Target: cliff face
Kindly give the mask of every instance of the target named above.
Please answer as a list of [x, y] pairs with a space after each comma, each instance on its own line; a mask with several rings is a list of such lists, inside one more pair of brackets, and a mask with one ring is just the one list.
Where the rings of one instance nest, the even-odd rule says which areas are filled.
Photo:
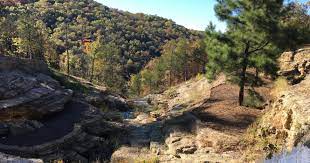
[[259, 125], [262, 131], [259, 131], [259, 135], [267, 137], [273, 137], [276, 139], [283, 140], [282, 144], [284, 148], [291, 149], [296, 145], [305, 143], [309, 145], [309, 140], [306, 140], [310, 133], [310, 79], [309, 75], [306, 79], [299, 84], [292, 86], [286, 91], [279, 93], [276, 98], [276, 101], [272, 104], [267, 112], [263, 117]]
[[272, 127], [276, 132], [276, 136], [285, 138], [283, 143], [283, 147], [291, 150], [295, 146], [301, 144], [305, 144], [309, 147], [310, 135], [310, 74], [310, 47], [302, 49], [295, 52], [286, 52], [281, 55], [280, 61], [281, 75], [293, 80], [292, 83], [301, 82], [291, 86], [284, 91], [280, 92], [276, 95], [276, 100], [271, 106], [271, 111], [269, 115], [264, 118], [262, 124], [268, 124], [264, 122], [268, 122], [269, 127]]
[[298, 84], [292, 85], [282, 89], [282, 91], [275, 92], [273, 102], [268, 106], [260, 120], [255, 123], [253, 127], [249, 128], [248, 133], [249, 134], [247, 138], [250, 143], [255, 144], [254, 147], [249, 147], [250, 149], [247, 154], [248, 158], [252, 157], [257, 158], [253, 153], [261, 153], [268, 157], [270, 157], [283, 150], [292, 150], [295, 146], [304, 145], [310, 147], [310, 76], [308, 75], [309, 71], [309, 61], [310, 49], [302, 49], [294, 53], [292, 52], [285, 52], [280, 59], [280, 67], [283, 76], [289, 78], [294, 84], [294, 79], [299, 79]]

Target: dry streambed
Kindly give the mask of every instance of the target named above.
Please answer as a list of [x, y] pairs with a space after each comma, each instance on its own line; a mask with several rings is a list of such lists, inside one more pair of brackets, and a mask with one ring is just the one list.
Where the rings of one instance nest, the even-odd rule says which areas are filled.
[[[238, 107], [237, 94], [232, 93], [237, 91], [238, 87], [225, 83], [225, 78], [221, 77], [213, 83], [209, 83], [204, 77], [191, 80], [178, 86], [172, 88], [160, 95], [150, 95], [145, 98], [134, 101], [139, 109], [140, 113], [133, 119], [127, 119], [125, 122], [132, 127], [129, 131], [129, 137], [130, 143], [121, 147], [112, 156], [112, 162], [130, 161], [150, 161], [175, 162], [181, 161], [185, 162], [228, 161], [237, 160], [241, 155], [239, 145], [241, 139], [247, 128], [258, 116], [262, 114], [260, 110], [242, 107]], [[144, 114], [142, 108], [147, 108]], [[227, 92], [232, 92], [228, 96]], [[152, 107], [154, 111], [149, 111]]]

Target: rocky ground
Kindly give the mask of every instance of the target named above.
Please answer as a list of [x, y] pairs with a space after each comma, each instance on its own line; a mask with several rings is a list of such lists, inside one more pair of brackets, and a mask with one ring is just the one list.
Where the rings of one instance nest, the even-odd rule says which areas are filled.
[[245, 156], [246, 160], [251, 160], [257, 158], [265, 157], [270, 158], [275, 154], [279, 152], [286, 151], [291, 151], [295, 147], [304, 145], [310, 148], [310, 96], [310, 76], [307, 76], [301, 83], [294, 85], [290, 86], [284, 90], [277, 93], [275, 97], [274, 101], [271, 105], [266, 108], [264, 115], [254, 124], [249, 128], [244, 140], [247, 144], [251, 144], [245, 151]]
[[[184, 162], [227, 161], [236, 160], [242, 155], [239, 151], [239, 144], [249, 125], [255, 121], [257, 117], [261, 115], [263, 111], [253, 108], [239, 107], [238, 102], [237, 93], [238, 87], [225, 82], [225, 79], [222, 75], [219, 79], [210, 84], [205, 77], [197, 78], [175, 87], [159, 95], [151, 95], [146, 98], [138, 100], [137, 107], [152, 108], [157, 110], [149, 112], [150, 109], [145, 109], [148, 113], [141, 113], [135, 119], [127, 120], [127, 123], [133, 127], [129, 131], [130, 143], [116, 151], [112, 156], [112, 162], [118, 162], [151, 161], [157, 160], [161, 162]], [[266, 91], [268, 87], [262, 87], [258, 89], [262, 92]], [[146, 106], [147, 100], [151, 106]]]
[[[124, 99], [117, 95], [110, 93], [105, 90], [71, 77], [77, 82], [75, 83], [68, 81], [64, 84], [62, 80], [56, 80], [51, 76], [55, 76], [47, 67], [47, 65], [39, 61], [33, 61], [1, 56], [0, 61], [0, 98], [0, 151], [10, 154], [25, 157], [39, 158], [45, 161], [63, 160], [72, 161], [80, 161], [84, 162], [100, 160], [109, 160], [113, 150], [121, 140], [126, 128], [121, 123], [110, 121], [110, 117], [99, 109], [89, 104], [104, 106], [112, 110], [128, 110], [129, 108]], [[87, 92], [82, 91], [81, 87], [87, 89]], [[17, 157], [16, 160], [24, 160]], [[72, 85], [76, 86], [71, 89]], [[75, 90], [73, 88], [80, 88]]]
[[[290, 149], [298, 145], [305, 145], [309, 147], [310, 116], [309, 85], [309, 49], [305, 48], [292, 53], [284, 53], [279, 60], [281, 68], [279, 73], [285, 76], [292, 85], [286, 85], [269, 95], [275, 89], [271, 80], [266, 77], [261, 81], [261, 86], [255, 87], [255, 91], [264, 102], [258, 107], [238, 107], [238, 87], [227, 82], [224, 75], [210, 83], [204, 76], [199, 76], [157, 95], [150, 95], [144, 98], [127, 100], [118, 95], [111, 93], [103, 87], [96, 86], [85, 80], [50, 71], [45, 64], [37, 61], [25, 60], [9, 57], [0, 56], [0, 120], [0, 151], [7, 154], [0, 154], [1, 161], [36, 162], [62, 160], [70, 162], [151, 162], [248, 162], [262, 158], [270, 157], [281, 150]], [[247, 86], [246, 90], [252, 90], [252, 86]], [[39, 160], [19, 158], [39, 158]], [[246, 98], [251, 96], [246, 93]]]
[[[293, 74], [285, 77], [297, 85], [287, 87], [285, 92], [273, 94], [274, 98], [270, 95], [270, 91], [274, 89], [273, 82], [266, 78], [262, 82], [262, 86], [254, 88], [259, 93], [266, 103], [259, 108], [243, 107], [238, 106], [238, 87], [225, 82], [225, 78], [222, 76], [211, 84], [205, 78], [201, 77], [196, 78], [172, 88], [161, 94], [148, 96], [143, 99], [132, 100], [141, 113], [134, 119], [127, 120], [127, 124], [132, 127], [129, 131], [129, 144], [123, 146], [113, 153], [112, 158], [112, 162], [220, 162], [248, 162], [268, 157], [282, 150], [289, 150], [294, 146], [303, 144], [309, 146], [309, 125], [310, 121], [309, 90], [310, 86], [309, 77], [306, 77], [309, 72], [309, 61], [307, 56], [310, 54], [308, 49], [303, 49], [293, 53], [284, 53], [280, 60], [280, 65], [283, 65], [282, 61], [290, 54], [290, 60], [285, 61], [286, 66], [282, 66], [279, 74]], [[146, 108], [144, 114], [141, 108]]]

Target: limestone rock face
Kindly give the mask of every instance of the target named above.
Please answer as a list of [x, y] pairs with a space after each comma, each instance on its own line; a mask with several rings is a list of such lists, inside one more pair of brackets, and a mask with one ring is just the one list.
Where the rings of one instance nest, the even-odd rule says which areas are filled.
[[300, 49], [296, 51], [292, 52], [284, 52], [281, 56], [278, 61], [280, 66], [280, 75], [287, 76], [289, 79], [294, 80], [298, 80], [299, 77], [303, 77], [310, 73], [310, 48], [308, 47], [309, 48]]
[[266, 112], [258, 123], [256, 127], [255, 137], [266, 142], [268, 142], [268, 146], [262, 148], [267, 152], [267, 156], [276, 152], [283, 150], [288, 151], [292, 150], [296, 146], [303, 145], [310, 146], [310, 80], [310, 76], [307, 76], [301, 83], [291, 86], [286, 90], [278, 93], [275, 101], [270, 106], [266, 111]]
[[[39, 64], [36, 67], [35, 64], [31, 65], [26, 59], [25, 61], [12, 58], [1, 57], [0, 66], [0, 119], [5, 120], [18, 119], [23, 118], [27, 119], [40, 118], [46, 115], [55, 113], [63, 110], [64, 104], [70, 100], [72, 95], [72, 91], [63, 89], [58, 82], [47, 75], [42, 73], [48, 73], [43, 63]], [[21, 67], [22, 64], [26, 67]]]
[[284, 91], [280, 92], [277, 92], [274, 102], [270, 105], [265, 114], [259, 122], [257, 128], [257, 135], [263, 139], [273, 140], [269, 143], [273, 143], [285, 149], [291, 150], [295, 146], [301, 144], [309, 145], [310, 139], [310, 76], [308, 75], [310, 71], [310, 47], [302, 49], [292, 52], [287, 52], [283, 53], [279, 60], [280, 70], [280, 74], [286, 77], [292, 81], [295, 85], [291, 86]]

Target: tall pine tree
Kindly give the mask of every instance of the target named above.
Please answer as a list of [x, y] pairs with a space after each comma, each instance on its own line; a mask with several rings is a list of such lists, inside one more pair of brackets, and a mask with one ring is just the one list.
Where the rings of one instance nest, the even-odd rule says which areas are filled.
[[266, 65], [262, 63], [268, 63], [273, 61], [276, 55], [278, 55], [278, 51], [276, 50], [270, 52], [268, 49], [277, 48], [274, 44], [276, 36], [274, 35], [279, 33], [279, 24], [284, 5], [282, 0], [233, 0], [217, 0], [217, 4], [215, 7], [215, 11], [219, 19], [227, 23], [227, 31], [224, 33], [217, 32], [212, 24], [206, 29], [206, 38], [207, 50], [209, 62], [207, 63], [208, 73], [209, 77], [213, 77], [220, 72], [224, 72], [229, 76], [232, 81], [237, 82], [240, 88], [239, 93], [239, 105], [243, 105], [245, 84], [247, 80], [246, 72], [248, 68], [257, 66]]

